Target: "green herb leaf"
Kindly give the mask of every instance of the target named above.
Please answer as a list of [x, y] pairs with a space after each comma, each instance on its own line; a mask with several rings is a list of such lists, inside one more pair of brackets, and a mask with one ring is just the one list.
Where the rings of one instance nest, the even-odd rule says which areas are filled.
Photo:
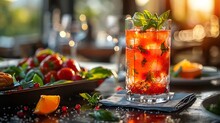
[[151, 28], [160, 29], [161, 29], [164, 23], [168, 18], [170, 13], [170, 10], [167, 11], [163, 13], [159, 16], [156, 14], [158, 13], [152, 14], [148, 11], [146, 10], [145, 9], [143, 13], [139, 12], [136, 12], [132, 18], [133, 18], [134, 24], [135, 26], [140, 27], [141, 27], [143, 31], [144, 31]]
[[144, 10], [143, 14], [144, 12], [144, 16], [146, 20], [152, 18], [152, 15], [148, 10]]
[[39, 83], [40, 87], [41, 86], [45, 85], [43, 84], [43, 80], [41, 78], [38, 74], [34, 74], [33, 79], [34, 84], [35, 83]]
[[154, 76], [153, 74], [150, 70], [146, 75], [146, 77], [145, 81], [154, 81], [154, 78], [153, 80]]
[[164, 44], [165, 42], [163, 42], [160, 47], [161, 51], [162, 51], [161, 56], [166, 52], [170, 49], [164, 45], [166, 44]]
[[147, 62], [146, 58], [143, 58], [142, 62], [141, 63], [142, 67], [144, 67]]
[[89, 105], [94, 106], [96, 106], [97, 105], [99, 101], [101, 96], [100, 95], [99, 93], [94, 93], [92, 96], [87, 93], [80, 93], [80, 96], [84, 99], [88, 101]]
[[92, 117], [96, 120], [107, 121], [119, 121], [119, 118], [117, 116], [113, 115], [113, 113], [109, 111], [101, 109], [100, 110], [96, 110], [92, 113], [91, 113], [88, 115]]
[[35, 69], [32, 69], [29, 71], [28, 72], [25, 76], [24, 80], [25, 78], [25, 81], [31, 81], [36, 73], [37, 74], [38, 74], [39, 77], [41, 77], [42, 81], [44, 77], [42, 73], [38, 68], [33, 68]]
[[24, 78], [25, 76], [25, 72], [21, 69], [23, 68], [15, 66], [11, 66], [3, 70], [3, 72], [7, 73], [13, 76], [14, 74], [15, 77]]
[[138, 50], [142, 53], [146, 53], [146, 49], [142, 48], [144, 47], [140, 45], [138, 45]]
[[87, 100], [91, 99], [91, 96], [87, 93], [80, 93], [80, 96]]
[[174, 77], [178, 77], [181, 71], [182, 71], [182, 67], [183, 66], [179, 67], [180, 68], [176, 71], [174, 72], [173, 70], [172, 75]]
[[96, 67], [92, 69], [87, 72], [82, 73], [83, 75], [82, 74], [83, 78], [90, 80], [99, 79], [101, 79], [106, 78], [112, 76], [110, 75], [114, 75], [111, 70], [101, 67]]
[[140, 12], [136, 12], [133, 17], [134, 21], [134, 24], [137, 26], [142, 26], [146, 24], [146, 20], [144, 14]]

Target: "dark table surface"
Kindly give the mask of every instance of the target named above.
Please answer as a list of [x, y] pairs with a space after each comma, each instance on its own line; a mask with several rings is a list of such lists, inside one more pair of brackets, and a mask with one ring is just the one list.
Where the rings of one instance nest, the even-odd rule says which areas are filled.
[[[171, 113], [152, 112], [152, 111], [139, 110], [131, 108], [113, 107], [107, 107], [101, 106], [101, 109], [105, 109], [110, 111], [121, 118], [119, 122], [138, 123], [146, 123], [150, 122], [159, 123], [189, 123], [193, 122], [193, 123], [197, 122], [202, 123], [215, 123], [219, 121], [209, 116], [202, 110], [201, 106], [201, 102], [207, 97], [216, 93], [220, 93], [220, 87], [209, 83], [201, 85], [195, 85], [191, 86], [190, 84], [182, 85], [174, 85], [173, 86], [171, 82], [170, 90], [174, 92], [192, 92], [196, 94], [197, 98], [193, 105], [179, 112]], [[98, 122], [89, 116], [89, 113], [93, 112], [93, 109], [76, 111], [74, 108], [76, 104], [83, 105], [87, 103], [77, 94], [73, 94], [73, 96], [67, 100], [61, 100], [61, 103], [56, 111], [56, 112], [44, 116], [38, 115], [32, 113], [36, 105], [36, 104], [31, 105], [27, 105], [23, 104], [24, 105], [8, 106], [1, 106], [0, 113], [0, 122], [10, 122], [14, 123], [27, 122], [47, 123], [70, 122]], [[106, 81], [105, 85], [100, 87], [99, 89], [103, 94], [104, 98], [108, 96], [115, 90], [110, 88], [116, 86], [115, 83], [107, 82]], [[69, 107], [68, 108], [67, 112], [63, 112], [62, 109], [63, 106]], [[125, 86], [123, 82], [117, 84], [121, 86]]]

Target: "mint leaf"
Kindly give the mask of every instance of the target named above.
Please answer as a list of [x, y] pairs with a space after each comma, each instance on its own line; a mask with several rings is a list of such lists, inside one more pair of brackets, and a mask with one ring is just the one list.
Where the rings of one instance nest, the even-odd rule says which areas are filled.
[[145, 81], [155, 81], [153, 79], [154, 77], [153, 72], [149, 71], [146, 75]]
[[84, 78], [90, 80], [99, 79], [103, 79], [111, 76], [112, 75], [113, 75], [112, 71], [106, 68], [100, 67], [96, 67], [92, 69], [87, 72], [82, 73], [83, 77]]
[[161, 52], [161, 56], [166, 52], [170, 49], [164, 45], [166, 44], [164, 44], [165, 42], [163, 42], [160, 47], [162, 54]]
[[43, 86], [44, 85], [42, 80], [40, 76], [38, 74], [34, 74], [33, 79], [34, 84], [35, 83], [39, 83], [40, 86]]
[[152, 18], [152, 14], [147, 10], [144, 10], [144, 13], [143, 11], [145, 19], [149, 19]]
[[97, 105], [99, 101], [101, 96], [100, 95], [99, 93], [94, 93], [92, 96], [87, 93], [80, 93], [80, 96], [84, 99], [88, 101], [89, 105], [94, 106], [96, 106]]
[[143, 58], [142, 62], [141, 63], [142, 67], [144, 67], [147, 62], [146, 58]]
[[87, 100], [88, 100], [92, 97], [87, 93], [80, 93], [80, 96]]
[[92, 117], [96, 120], [105, 121], [119, 121], [119, 118], [116, 116], [111, 112], [106, 110], [100, 109], [101, 110], [96, 110], [92, 113], [91, 113], [88, 115]]
[[146, 24], [146, 21], [143, 13], [139, 12], [136, 12], [133, 17], [134, 23], [134, 24], [138, 26], [142, 26]]
[[168, 18], [170, 14], [170, 10], [169, 10], [165, 12], [160, 15], [158, 23], [158, 28], [162, 28], [162, 27], [164, 23]]
[[179, 75], [182, 70], [182, 66], [180, 67], [179, 68], [177, 71], [174, 72], [173, 70], [172, 76], [174, 77], [178, 77]]
[[136, 12], [132, 18], [133, 18], [134, 24], [135, 26], [140, 27], [142, 27], [140, 28], [144, 31], [151, 28], [160, 29], [161, 29], [164, 23], [168, 18], [170, 13], [170, 10], [167, 11], [163, 13], [159, 16], [156, 14], [158, 13], [152, 14], [148, 11], [146, 10], [145, 9], [143, 13], [139, 12]]

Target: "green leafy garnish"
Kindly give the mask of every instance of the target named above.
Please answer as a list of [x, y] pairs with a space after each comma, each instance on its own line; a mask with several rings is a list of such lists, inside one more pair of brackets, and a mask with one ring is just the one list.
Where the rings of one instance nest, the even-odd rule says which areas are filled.
[[31, 81], [36, 73], [43, 81], [44, 76], [40, 70], [41, 69], [35, 68], [33, 69], [30, 70], [30, 72], [29, 70], [25, 76], [24, 80], [27, 81]]
[[146, 58], [143, 58], [142, 63], [141, 61], [142, 67], [144, 67], [147, 62]]
[[164, 42], [163, 42], [160, 47], [161, 51], [162, 51], [161, 56], [166, 52], [170, 49], [169, 48], [165, 46]]
[[146, 49], [142, 48], [144, 47], [140, 45], [138, 47], [138, 51], [139, 49], [141, 53], [146, 53]]
[[33, 82], [36, 83], [37, 83], [41, 86], [45, 85], [44, 84], [42, 79], [38, 74], [34, 74], [33, 78]]
[[15, 66], [11, 66], [7, 68], [2, 71], [3, 72], [7, 73], [11, 75], [14, 75], [15, 77], [24, 78], [25, 76], [25, 71], [20, 67]]
[[153, 77], [154, 78], [153, 72], [149, 71], [146, 75], [145, 81], [154, 81]]
[[170, 10], [167, 11], [163, 13], [159, 16], [156, 14], [152, 14], [148, 11], [146, 10], [145, 9], [143, 13], [141, 12], [136, 12], [133, 17], [134, 23], [135, 26], [140, 27], [142, 27], [140, 28], [144, 31], [151, 28], [154, 28], [158, 30], [159, 29], [161, 29], [164, 23], [168, 18], [170, 13]]
[[99, 110], [94, 110], [94, 112], [89, 114], [89, 116], [93, 117], [95, 120], [108, 121], [119, 121], [119, 118], [116, 116], [111, 112], [106, 110], [101, 109]]
[[215, 114], [220, 116], [220, 98], [219, 98], [217, 103], [210, 104], [206, 109], [211, 112]]
[[112, 75], [114, 75], [111, 70], [101, 67], [96, 67], [92, 69], [87, 72], [83, 72], [82, 74], [83, 78], [90, 80], [99, 79], [101, 79], [109, 77]]
[[172, 73], [171, 73], [173, 77], [178, 77], [180, 73], [182, 70], [182, 65], [181, 68], [180, 66], [178, 70], [174, 72], [173, 70]]
[[101, 96], [100, 95], [99, 93], [94, 93], [92, 96], [87, 93], [80, 93], [80, 96], [84, 99], [88, 101], [89, 105], [94, 106], [96, 106], [97, 105], [99, 101]]

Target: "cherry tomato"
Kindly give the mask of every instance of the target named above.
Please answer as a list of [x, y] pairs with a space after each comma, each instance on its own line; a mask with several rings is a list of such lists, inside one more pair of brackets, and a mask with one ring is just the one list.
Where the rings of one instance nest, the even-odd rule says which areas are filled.
[[52, 70], [59, 70], [62, 66], [62, 60], [58, 54], [54, 54], [47, 56], [40, 64], [40, 68], [42, 72], [42, 73], [46, 74], [48, 72]]
[[54, 54], [54, 51], [50, 49], [48, 49], [38, 48], [35, 53], [35, 56], [47, 55], [51, 55]]
[[43, 54], [43, 55], [36, 56], [40, 64], [48, 55], [47, 54]]
[[40, 66], [39, 65], [38, 59], [35, 57], [30, 57], [29, 59], [28, 57], [27, 63], [29, 68], [32, 68]]
[[77, 81], [78, 80], [82, 80], [82, 77], [81, 76], [76, 74], [76, 76], [75, 74], [72, 78], [72, 80]]
[[61, 80], [72, 80], [72, 79], [75, 74], [75, 72], [70, 68], [61, 68], [57, 73], [58, 79]]
[[54, 54], [54, 53], [55, 52], [50, 49], [38, 48], [35, 53], [35, 55], [37, 58], [39, 62], [39, 63], [44, 60], [47, 56]]
[[69, 59], [63, 63], [63, 67], [71, 68], [75, 73], [79, 73], [77, 72], [81, 71], [81, 69], [79, 63], [73, 59]]
[[46, 84], [50, 82], [53, 82], [58, 80], [57, 73], [57, 71], [52, 70], [54, 71], [49, 71], [44, 77], [44, 84]]

